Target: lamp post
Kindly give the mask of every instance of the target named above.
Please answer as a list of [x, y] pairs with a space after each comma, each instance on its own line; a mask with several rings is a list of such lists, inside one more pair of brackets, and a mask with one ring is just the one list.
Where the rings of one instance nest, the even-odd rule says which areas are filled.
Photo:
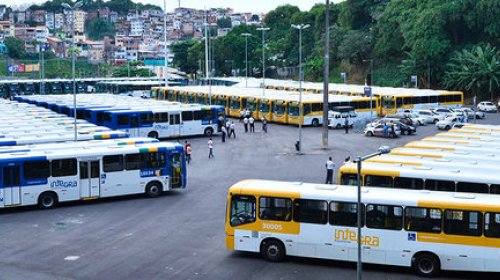
[[76, 90], [75, 67], [75, 32], [74, 28], [75, 16], [74, 12], [83, 5], [83, 1], [78, 1], [80, 2], [77, 2], [72, 6], [66, 3], [62, 3], [62, 7], [71, 11], [72, 17], [71, 29], [72, 39], [72, 74], [73, 90], [74, 124], [74, 140], [76, 143], [77, 139], [77, 123], [76, 100]]
[[299, 123], [299, 133], [298, 152], [302, 154], [302, 121], [303, 117], [302, 98], [302, 82], [303, 78], [302, 61], [302, 31], [310, 27], [310, 25], [308, 24], [292, 24], [291, 26], [299, 31]]
[[164, 31], [164, 56], [165, 62], [164, 60], [165, 68], [165, 87], [168, 87], [168, 60], [167, 55], [168, 51], [167, 46], [167, 13], [166, 8], [167, 10], [166, 4], [166, 0], [164, 0], [164, 27], [163, 25]]
[[211, 43], [210, 41], [211, 33], [209, 29], [212, 25], [213, 26], [217, 24], [209, 24], [208, 21], [208, 15], [207, 17], [207, 21], [208, 22], [204, 23], [205, 29], [205, 46], [206, 74], [206, 78], [209, 88], [209, 105], [213, 104], [212, 103], [212, 87], [211, 76], [210, 72], [212, 71], [213, 67], [213, 61], [211, 65], [210, 63], [211, 57], [210, 47], [211, 49]]
[[245, 87], [248, 87], [248, 37], [253, 35], [249, 33], [242, 33], [241, 36], [245, 37]]
[[361, 203], [361, 181], [362, 175], [361, 177], [362, 162], [373, 157], [388, 153], [390, 152], [390, 148], [383, 146], [378, 149], [378, 152], [364, 156], [358, 156], [355, 161], [357, 164], [357, 223], [357, 253], [358, 251], [357, 258], [357, 280], [362, 280], [362, 259], [361, 240], [362, 236], [361, 235], [361, 224], [362, 220]]
[[265, 96], [265, 31], [269, 31], [271, 29], [267, 27], [261, 27], [256, 29], [259, 31], [262, 31], [262, 84], [263, 96]]
[[[372, 86], [373, 82], [373, 59], [366, 59], [362, 61], [365, 62], [370, 62], [370, 80], [368, 81], [366, 81], [366, 85], [370, 87]], [[371, 94], [370, 95], [370, 123], [373, 119], [373, 103], [372, 105], [373, 100], [372, 95], [373, 97], [373, 93]]]
[[330, 9], [329, 4], [329, 0], [326, 0], [325, 19], [325, 39], [324, 62], [324, 70], [323, 77], [324, 75], [323, 90], [323, 108], [322, 139], [322, 145], [323, 149], [328, 149], [328, 121], [329, 83], [329, 63], [330, 41], [329, 10]]

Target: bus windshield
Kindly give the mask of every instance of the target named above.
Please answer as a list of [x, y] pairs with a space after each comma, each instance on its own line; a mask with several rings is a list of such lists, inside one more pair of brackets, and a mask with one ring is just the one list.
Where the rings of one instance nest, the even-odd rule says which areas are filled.
[[230, 220], [231, 226], [237, 226], [242, 224], [251, 223], [255, 221], [255, 207], [256, 201], [255, 197], [251, 196], [241, 195], [236, 195], [232, 197], [231, 204], [231, 209]]
[[256, 107], [256, 100], [254, 99], [250, 100], [248, 100], [247, 105], [247, 109], [251, 111], [255, 111]]
[[383, 96], [382, 99], [382, 107], [385, 108], [389, 109], [393, 109], [395, 105], [394, 98], [395, 97], [389, 96]]
[[285, 104], [283, 103], [276, 104], [276, 102], [273, 106], [273, 111], [277, 114], [284, 114], [285, 112]]
[[289, 115], [292, 116], [299, 116], [299, 106], [296, 104], [291, 104], [291, 106], [289, 106]]
[[268, 113], [270, 108], [269, 103], [260, 103], [259, 110], [264, 113]]
[[239, 99], [235, 99], [231, 98], [230, 103], [230, 108], [233, 109], [239, 109], [240, 107], [240, 103]]

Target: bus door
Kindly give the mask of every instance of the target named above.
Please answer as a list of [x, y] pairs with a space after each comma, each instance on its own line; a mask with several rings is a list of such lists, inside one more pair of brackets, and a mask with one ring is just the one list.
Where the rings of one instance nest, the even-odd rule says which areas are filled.
[[129, 131], [130, 137], [140, 137], [139, 119], [139, 115], [135, 114], [131, 115], [129, 120], [130, 122], [130, 127]]
[[182, 188], [182, 180], [183, 182], [182, 173], [182, 158], [180, 153], [176, 151], [172, 151], [174, 152], [169, 153], [169, 170], [170, 188]]
[[100, 193], [100, 164], [99, 160], [90, 160], [86, 161], [79, 161], [80, 179], [80, 192], [81, 198], [99, 197]]
[[172, 112], [174, 113], [170, 113], [169, 116], [170, 132], [169, 137], [176, 137], [180, 136], [180, 128], [181, 130], [180, 123], [180, 112]]
[[17, 205], [21, 204], [21, 200], [20, 171], [20, 165], [12, 165], [10, 166], [5, 166], [2, 168], [3, 178], [3, 197], [4, 205], [7, 206], [13, 205]]

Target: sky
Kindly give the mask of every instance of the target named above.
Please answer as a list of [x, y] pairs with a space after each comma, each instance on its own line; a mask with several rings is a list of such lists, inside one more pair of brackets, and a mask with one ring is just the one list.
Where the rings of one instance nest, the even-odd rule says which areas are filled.
[[[183, 7], [202, 9], [205, 7], [210, 8], [224, 8], [228, 7], [232, 8], [237, 12], [247, 12], [258, 13], [267, 12], [275, 8], [280, 5], [289, 4], [297, 6], [302, 10], [308, 10], [317, 3], [325, 3], [325, 0], [180, 0], [182, 8]], [[46, 2], [42, 0], [0, 0], [0, 4], [13, 5], [28, 5]], [[135, 2], [154, 4], [163, 7], [163, 0], [135, 0]], [[170, 11], [177, 7], [178, 7], [178, 0], [167, 0], [167, 10]], [[340, 2], [340, 0], [331, 0], [331, 2]]]

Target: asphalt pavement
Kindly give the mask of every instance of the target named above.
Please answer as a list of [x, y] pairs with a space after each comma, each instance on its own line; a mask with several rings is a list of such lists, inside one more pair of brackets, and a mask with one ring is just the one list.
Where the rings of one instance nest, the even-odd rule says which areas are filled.
[[[188, 169], [188, 186], [186, 190], [172, 192], [155, 199], [148, 199], [141, 195], [119, 198], [70, 203], [51, 210], [40, 210], [34, 207], [0, 210], [0, 279], [356, 279], [356, 267], [353, 263], [301, 258], [289, 258], [284, 263], [269, 263], [256, 254], [226, 251], [224, 237], [224, 219], [227, 189], [239, 180], [252, 178], [323, 183], [326, 175], [324, 164], [329, 156], [333, 156], [338, 169], [347, 155], [352, 158], [374, 152], [381, 146], [397, 147], [411, 141], [438, 133], [434, 125], [419, 127], [416, 135], [400, 137], [396, 139], [368, 138], [359, 133], [344, 134], [344, 130], [329, 130], [329, 150], [321, 149], [321, 128], [303, 127], [303, 155], [297, 155], [294, 145], [298, 138], [298, 128], [294, 126], [268, 124], [268, 134], [262, 132], [261, 123], [256, 123], [256, 133], [243, 133], [243, 125], [234, 120], [237, 126], [236, 139], [231, 138], [222, 143], [220, 136], [214, 136], [214, 158], [208, 159], [208, 137], [196, 137], [187, 139], [193, 146], [192, 161]], [[364, 279], [418, 279], [409, 268], [372, 265], [364, 265]], [[440, 279], [465, 279], [492, 278], [492, 275], [475, 273], [443, 272]], [[477, 123], [500, 124], [498, 115], [489, 113], [487, 119]]]

